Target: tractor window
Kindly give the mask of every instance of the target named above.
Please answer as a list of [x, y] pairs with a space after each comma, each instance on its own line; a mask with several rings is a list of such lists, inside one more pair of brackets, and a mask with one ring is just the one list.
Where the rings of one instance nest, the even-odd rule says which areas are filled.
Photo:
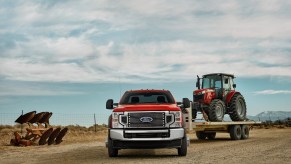
[[224, 89], [228, 91], [233, 90], [234, 90], [233, 87], [233, 79], [230, 77], [224, 76], [224, 81], [223, 85]]
[[202, 88], [221, 88], [221, 76], [213, 75], [209, 76], [207, 76], [203, 77], [202, 86]]
[[224, 80], [223, 87], [225, 90], [230, 90], [230, 88], [229, 77], [224, 76]]

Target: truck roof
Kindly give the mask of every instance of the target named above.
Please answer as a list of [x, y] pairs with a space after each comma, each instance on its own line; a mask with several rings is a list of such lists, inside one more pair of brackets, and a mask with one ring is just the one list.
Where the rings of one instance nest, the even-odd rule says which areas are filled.
[[167, 90], [161, 89], [163, 90], [157, 89], [140, 89], [138, 90], [129, 90], [126, 92], [169, 92], [169, 90]]
[[235, 78], [234, 74], [220, 73], [212, 73], [210, 74], [206, 74], [202, 76], [204, 77], [205, 76], [218, 75], [218, 76], [222, 75], [229, 76], [233, 78]]

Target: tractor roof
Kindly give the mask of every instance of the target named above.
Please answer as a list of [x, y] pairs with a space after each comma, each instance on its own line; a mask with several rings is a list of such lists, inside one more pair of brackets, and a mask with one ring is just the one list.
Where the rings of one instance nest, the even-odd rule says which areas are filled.
[[233, 78], [234, 78], [236, 77], [232, 74], [222, 73], [212, 73], [211, 74], [207, 74], [203, 75], [203, 77], [206, 76], [215, 75], [222, 76], [220, 75], [229, 76]]

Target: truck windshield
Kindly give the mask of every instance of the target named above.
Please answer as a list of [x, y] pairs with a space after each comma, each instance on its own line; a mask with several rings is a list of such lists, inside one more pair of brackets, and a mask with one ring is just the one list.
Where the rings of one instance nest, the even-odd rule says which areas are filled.
[[221, 88], [222, 83], [221, 82], [221, 76], [215, 75], [211, 75], [203, 77], [202, 86], [203, 89], [208, 88]]
[[171, 103], [171, 104], [175, 103], [175, 101], [171, 93], [169, 92], [146, 92], [142, 91], [144, 92], [125, 92], [125, 93], [121, 99], [119, 104], [136, 104], [153, 103], [157, 103], [161, 104], [166, 103]]

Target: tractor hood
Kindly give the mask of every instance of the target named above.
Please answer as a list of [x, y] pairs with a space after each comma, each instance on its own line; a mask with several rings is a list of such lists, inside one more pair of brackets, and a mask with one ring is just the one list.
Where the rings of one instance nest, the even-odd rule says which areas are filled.
[[118, 112], [135, 111], [180, 111], [180, 108], [175, 104], [135, 104], [131, 105], [120, 105], [112, 111], [114, 112]]
[[210, 88], [204, 88], [206, 89], [202, 89], [196, 90], [192, 93], [195, 95], [197, 95], [204, 94], [210, 92], [215, 92], [215, 90]]

